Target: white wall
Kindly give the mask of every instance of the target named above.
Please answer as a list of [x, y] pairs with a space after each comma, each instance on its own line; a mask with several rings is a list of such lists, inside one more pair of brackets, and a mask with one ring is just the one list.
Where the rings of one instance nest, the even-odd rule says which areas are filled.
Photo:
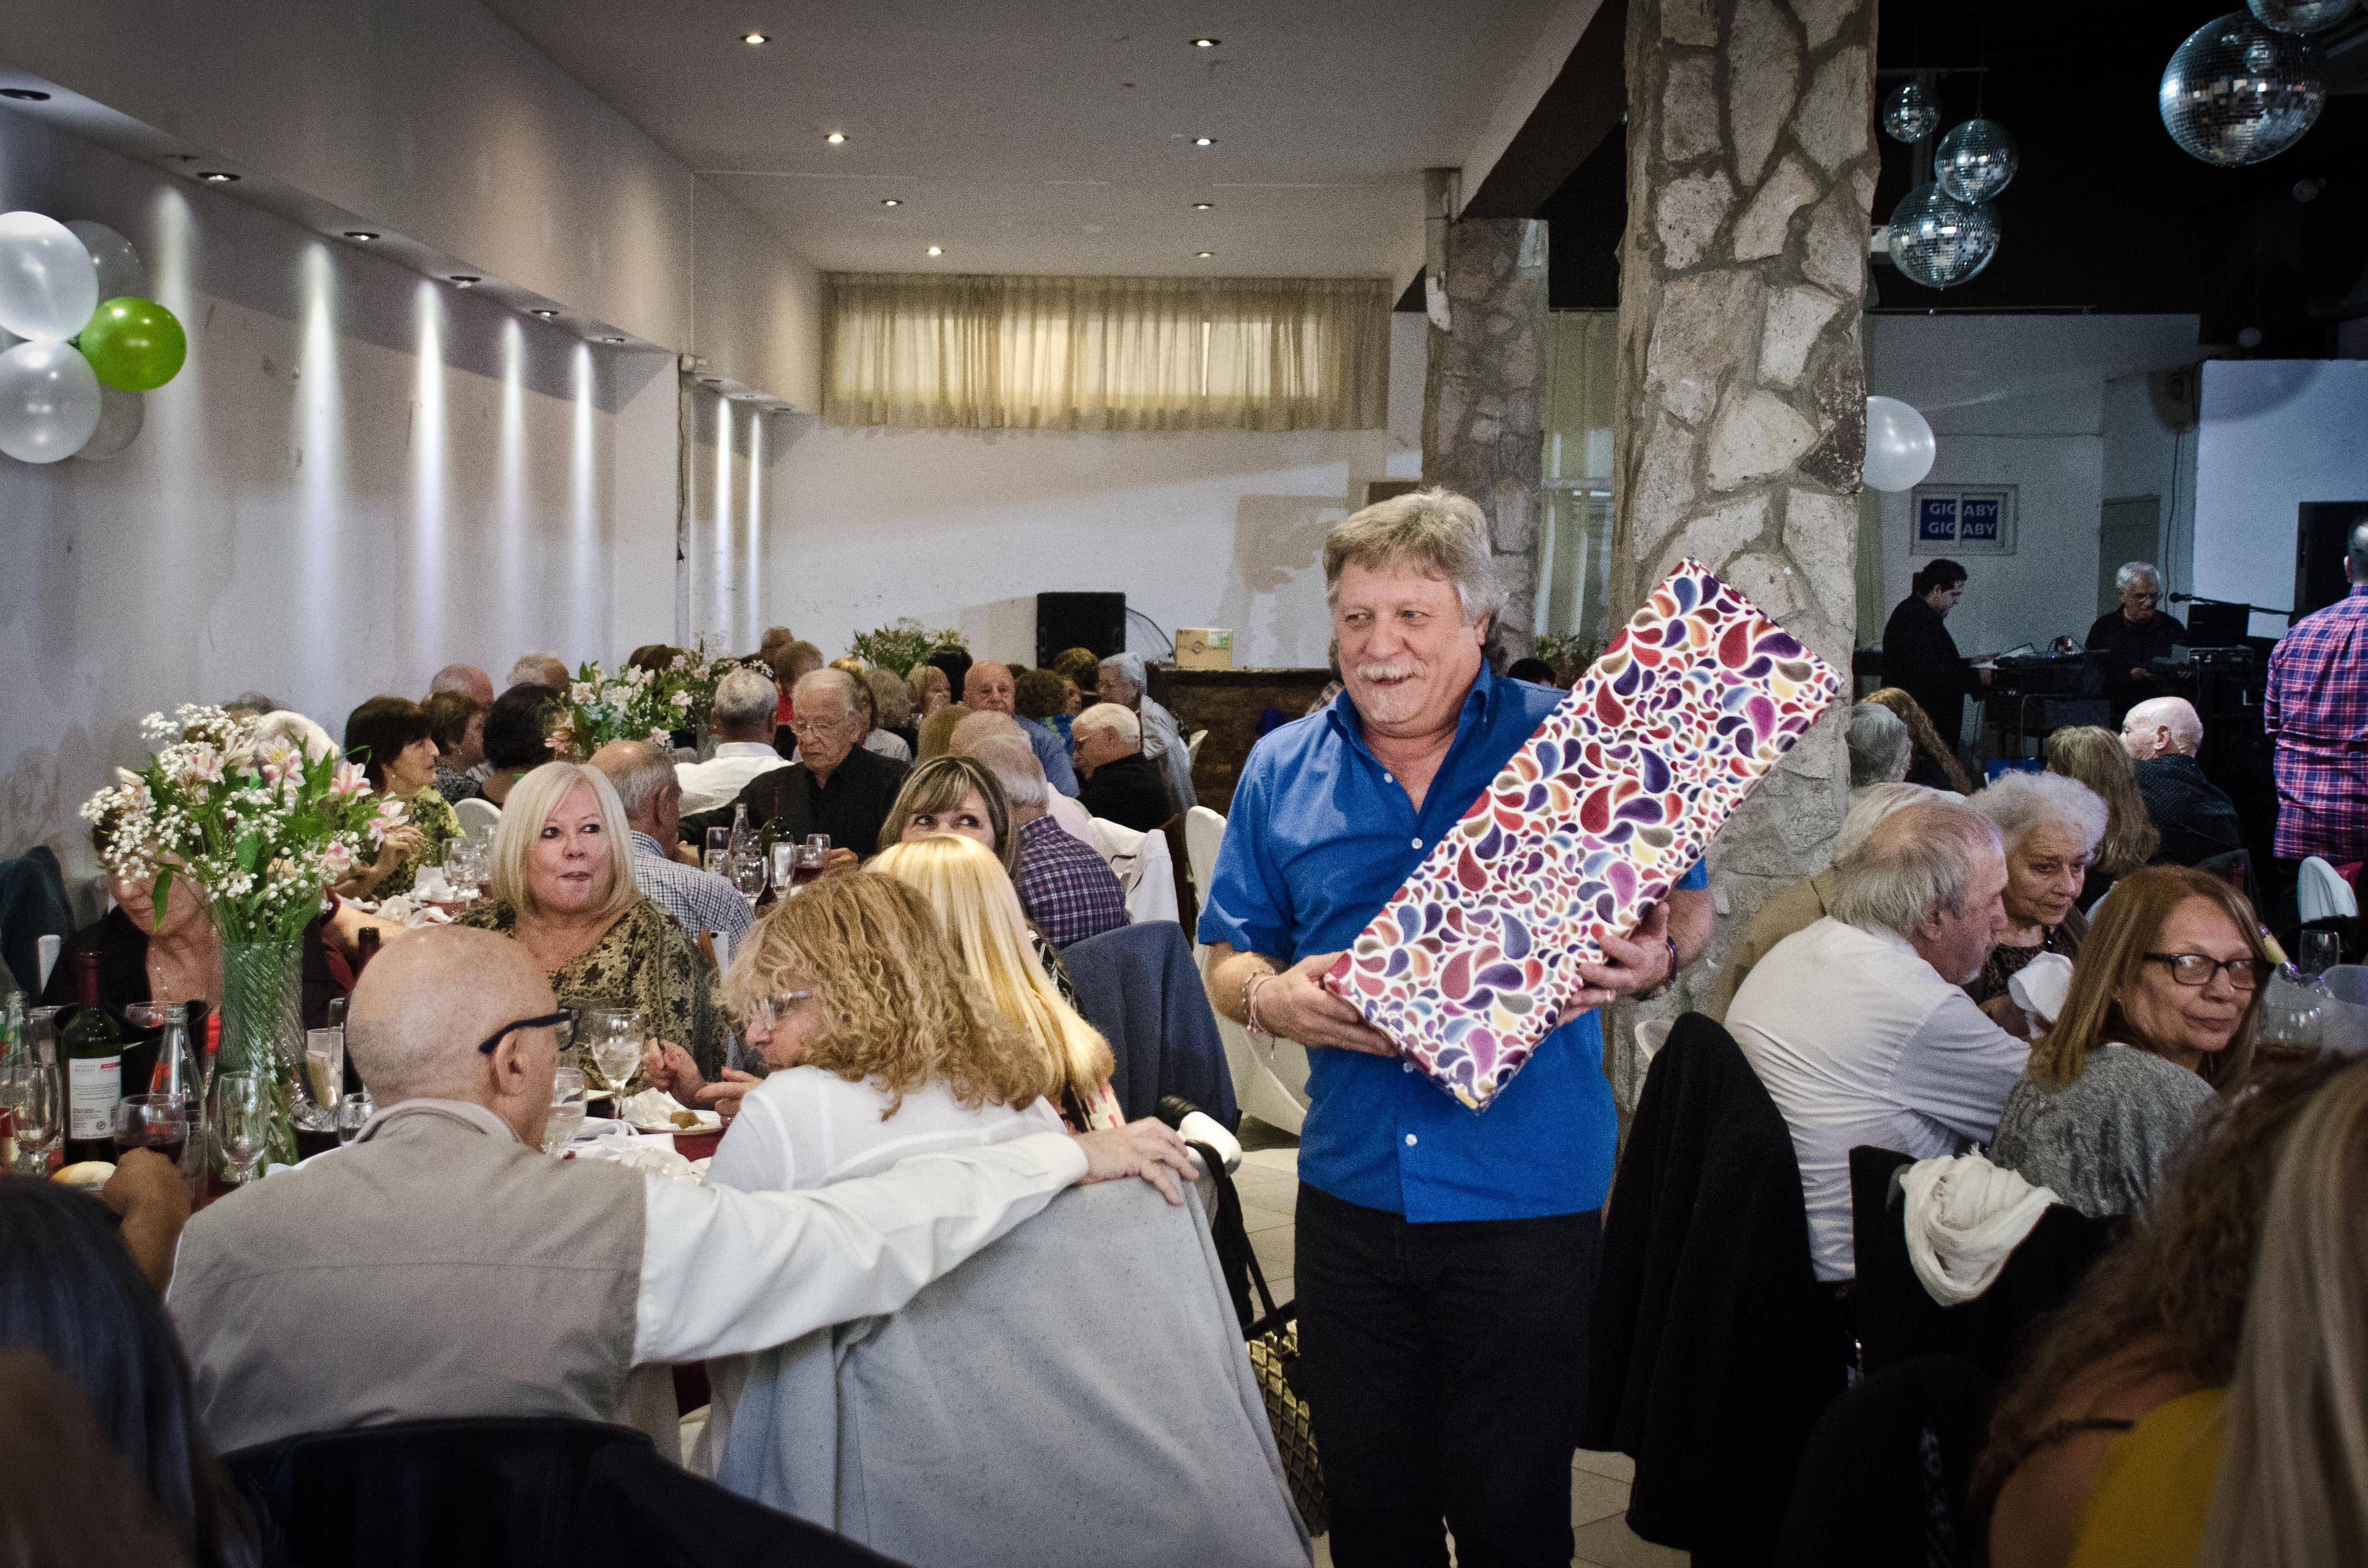
[[[1319, 554], [1324, 531], [1356, 506], [1363, 480], [1419, 473], [1424, 320], [1409, 313], [1393, 317], [1389, 429], [1354, 432], [1126, 434], [838, 428], [799, 415], [773, 421], [785, 450], [775, 473], [780, 512], [768, 563], [768, 616], [836, 654], [856, 633], [905, 616], [965, 631], [976, 655], [1035, 661], [1033, 595], [1045, 591], [1118, 591], [1171, 636], [1178, 625], [1233, 628], [1235, 666], [1321, 665], [1329, 640]], [[1133, 620], [1131, 646], [1165, 653], [1167, 643]]]
[[[2157, 495], [2157, 549], [2152, 558], [2165, 574], [2168, 593], [2195, 592], [2192, 557], [2197, 439], [2192, 390], [2183, 411], [2173, 406], [2162, 376], [2141, 372], [2110, 379], [2104, 389], [2102, 494], [2105, 500]], [[2185, 621], [2185, 608], [2172, 603], [2164, 608]], [[2197, 378], [2192, 370], [2183, 373], [2191, 389]]]
[[[1872, 317], [1872, 393], [1899, 398], [1920, 409], [1935, 431], [1937, 453], [1929, 483], [2012, 483], [2018, 486], [2018, 547], [2011, 557], [1964, 557], [1970, 578], [1967, 594], [1951, 617], [1951, 631], [1962, 650], [1975, 654], [2086, 631], [2096, 616], [2100, 506], [2106, 495], [2125, 493], [2106, 487], [2105, 382], [2117, 376], [2183, 364], [2197, 357], [2195, 317], [1884, 316]], [[1910, 497], [1903, 492], [1882, 497], [1885, 612], [1907, 594], [1909, 579], [1923, 561], [1909, 554]], [[1879, 639], [1880, 625], [1861, 629], [1862, 642]]]
[[102, 220], [129, 235], [148, 259], [154, 292], [186, 323], [190, 358], [176, 381], [148, 396], [145, 430], [128, 452], [109, 461], [31, 466], [0, 457], [0, 855], [80, 843], [76, 809], [117, 765], [139, 761], [138, 719], [148, 711], [258, 688], [307, 710], [336, 733], [359, 700], [382, 690], [417, 697], [438, 665], [465, 659], [501, 676], [522, 650], [603, 659], [672, 631], [677, 381], [670, 355], [609, 351], [20, 116], [0, 111], [0, 207]]
[[[2204, 366], [2197, 449], [2194, 557], [2195, 579], [2211, 597], [2267, 606], [2292, 607], [2299, 504], [2368, 500], [2368, 362], [2354, 360], [2297, 361], [2216, 361]], [[2249, 630], [2256, 636], [2278, 636], [2287, 628], [2283, 617], [2256, 615]]]

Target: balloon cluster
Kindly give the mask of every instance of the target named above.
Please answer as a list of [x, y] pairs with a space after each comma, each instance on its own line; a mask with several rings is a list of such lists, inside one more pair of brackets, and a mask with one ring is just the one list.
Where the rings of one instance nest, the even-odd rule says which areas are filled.
[[169, 310], [146, 296], [145, 268], [132, 244], [108, 226], [85, 220], [64, 224], [40, 213], [19, 210], [0, 214], [0, 452], [27, 462], [46, 463], [78, 455], [87, 460], [109, 459], [128, 448], [142, 427], [144, 392], [165, 384], [179, 371], [188, 355], [184, 329]]

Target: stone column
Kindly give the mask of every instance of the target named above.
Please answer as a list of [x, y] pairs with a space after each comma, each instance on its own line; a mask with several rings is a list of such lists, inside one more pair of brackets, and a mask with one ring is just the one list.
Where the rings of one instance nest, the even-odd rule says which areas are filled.
[[[1857, 506], [1865, 437], [1861, 328], [1877, 159], [1872, 117], [1875, 0], [1630, 0], [1627, 35], [1629, 216], [1622, 249], [1611, 609], [1623, 619], [1664, 572], [1685, 555], [1700, 559], [1845, 673], [1854, 642]], [[1709, 866], [1721, 915], [1710, 955], [1716, 961], [1752, 913], [1774, 892], [1821, 867], [1848, 801], [1840, 710], [1809, 733], [1711, 846]], [[1641, 1086], [1628, 1018], [1611, 1031], [1613, 1078], [1625, 1105]], [[1646, 1010], [1665, 1017], [1706, 999], [1715, 977], [1698, 964], [1669, 999]]]
[[1504, 645], [1515, 657], [1528, 653], [1539, 574], [1538, 547], [1543, 472], [1543, 418], [1548, 300], [1546, 222], [1533, 219], [1455, 222], [1448, 230], [1446, 290], [1452, 326], [1429, 330], [1423, 431], [1423, 480], [1471, 496], [1487, 515], [1497, 571], [1508, 602], [1500, 624]]

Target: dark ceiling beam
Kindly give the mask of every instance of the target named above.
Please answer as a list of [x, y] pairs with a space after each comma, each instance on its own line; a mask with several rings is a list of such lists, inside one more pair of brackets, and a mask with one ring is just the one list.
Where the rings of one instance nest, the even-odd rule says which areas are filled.
[[1604, 0], [1554, 79], [1476, 190], [1471, 192], [1459, 216], [1469, 219], [1531, 219], [1616, 126], [1626, 113], [1624, 74], [1626, 0]]

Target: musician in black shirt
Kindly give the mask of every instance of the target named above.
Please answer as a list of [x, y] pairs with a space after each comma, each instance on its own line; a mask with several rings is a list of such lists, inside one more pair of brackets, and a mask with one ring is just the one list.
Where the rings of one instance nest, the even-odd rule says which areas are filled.
[[2163, 586], [2157, 568], [2145, 562], [2131, 562], [2120, 567], [2115, 579], [2121, 605], [2098, 619], [2087, 633], [2086, 648], [2110, 652], [2105, 689], [2113, 724], [2119, 725], [2133, 705], [2169, 692], [2168, 681], [2149, 668], [2151, 661], [2169, 657], [2174, 645], [2187, 641], [2185, 626], [2159, 608]]

